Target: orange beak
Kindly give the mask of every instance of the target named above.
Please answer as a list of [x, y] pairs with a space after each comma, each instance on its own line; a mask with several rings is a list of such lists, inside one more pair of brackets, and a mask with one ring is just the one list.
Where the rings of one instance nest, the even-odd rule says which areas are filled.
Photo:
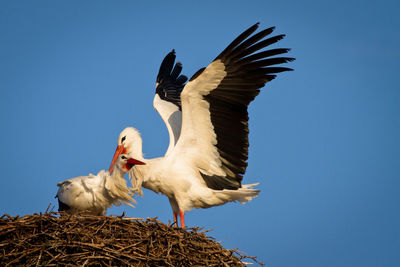
[[126, 149], [123, 145], [119, 145], [118, 147], [117, 145], [117, 148], [113, 157], [112, 162], [109, 169], [109, 173], [112, 174], [113, 171], [117, 160], [120, 154], [124, 154], [128, 151]]

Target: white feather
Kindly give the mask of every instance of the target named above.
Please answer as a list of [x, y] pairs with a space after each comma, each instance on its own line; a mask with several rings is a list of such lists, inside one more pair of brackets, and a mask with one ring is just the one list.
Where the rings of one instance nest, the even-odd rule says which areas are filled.
[[179, 138], [181, 130], [182, 118], [182, 113], [176, 105], [169, 102], [161, 99], [156, 93], [153, 102], [153, 106], [157, 111], [164, 122], [168, 130], [170, 142], [166, 153], [164, 155], [168, 155], [173, 149]]
[[59, 188], [57, 194], [57, 198], [63, 203], [69, 206], [68, 212], [73, 213], [82, 212], [94, 215], [105, 215], [108, 208], [114, 205], [127, 204], [134, 207], [131, 203], [135, 203], [135, 201], [132, 197], [133, 194], [127, 186], [124, 176], [125, 172], [121, 168], [120, 158], [117, 163], [117, 167], [111, 176], [107, 171], [102, 170], [96, 175], [91, 174], [87, 176], [80, 176], [66, 180], [57, 184]]

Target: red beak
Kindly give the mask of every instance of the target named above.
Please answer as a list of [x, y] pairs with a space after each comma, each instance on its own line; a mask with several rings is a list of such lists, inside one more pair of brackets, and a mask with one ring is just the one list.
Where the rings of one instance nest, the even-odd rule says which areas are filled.
[[118, 147], [117, 145], [117, 148], [113, 157], [112, 162], [109, 169], [109, 173], [112, 174], [113, 171], [117, 160], [120, 154], [124, 154], [128, 151], [126, 149], [123, 145], [119, 145]]
[[130, 157], [127, 161], [128, 164], [135, 165], [145, 165], [145, 163], [141, 161], [131, 158]]
[[131, 158], [130, 157], [127, 161], [126, 167], [129, 171], [133, 166], [138, 165], [145, 165], [145, 163], [141, 161]]

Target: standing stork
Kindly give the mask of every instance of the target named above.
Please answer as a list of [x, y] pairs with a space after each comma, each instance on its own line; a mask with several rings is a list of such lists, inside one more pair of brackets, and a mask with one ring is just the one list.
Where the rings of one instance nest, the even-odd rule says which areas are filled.
[[138, 131], [131, 127], [125, 128], [120, 134], [117, 148], [110, 169], [111, 173], [119, 153], [126, 153], [131, 157], [145, 163], [132, 168], [130, 173], [133, 178], [133, 189], [142, 194], [141, 186], [167, 196], [173, 211], [174, 223], [178, 224], [177, 219], [179, 214], [182, 227], [185, 227], [184, 213], [194, 208], [207, 208], [224, 204], [231, 201], [247, 202], [258, 195], [260, 191], [253, 188], [256, 184], [241, 184], [247, 166], [248, 152], [248, 105], [254, 99], [265, 84], [275, 78], [277, 73], [293, 70], [285, 67], [275, 66], [295, 59], [278, 56], [289, 52], [285, 47], [260, 51], [264, 48], [281, 40], [285, 35], [267, 37], [273, 32], [274, 26], [254, 34], [259, 25], [257, 23], [242, 33], [217, 56], [208, 66], [197, 71], [185, 85], [186, 77], [180, 74], [183, 66], [178, 62], [174, 66], [175, 58], [174, 50], [167, 55], [162, 63], [157, 77], [156, 92], [153, 104], [167, 126], [170, 139], [169, 147], [164, 157], [145, 159], [142, 152], [142, 140]]

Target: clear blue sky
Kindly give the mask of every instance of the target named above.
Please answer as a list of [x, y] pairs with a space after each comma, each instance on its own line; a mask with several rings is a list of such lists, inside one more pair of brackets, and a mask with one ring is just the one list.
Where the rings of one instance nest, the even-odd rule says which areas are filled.
[[[276, 26], [276, 33], [288, 35], [278, 46], [293, 48], [289, 55], [298, 58], [289, 65], [296, 71], [283, 74], [267, 85], [250, 107], [250, 142], [249, 167], [244, 179], [245, 183], [260, 182], [261, 195], [246, 205], [234, 203], [206, 210], [195, 210], [187, 214], [187, 224], [213, 230], [210, 234], [228, 248], [239, 248], [250, 255], [256, 255], [270, 267], [305, 266], [400, 266], [400, 151], [400, 93], [399, 88], [400, 36], [399, 1], [354, 1], [149, 1], [145, 4], [134, 1], [2, 1], [0, 5], [0, 160], [2, 175], [0, 182], [0, 214], [22, 215], [45, 211], [50, 202], [57, 208], [55, 197], [57, 182], [73, 177], [97, 172], [109, 167], [119, 133], [125, 126], [134, 126], [141, 131], [144, 141], [144, 151], [147, 157], [162, 156], [168, 145], [167, 130], [152, 106], [156, 74], [162, 59], [173, 47], [184, 67], [183, 72], [190, 77], [199, 68], [205, 66], [239, 33], [257, 21], [264, 27]], [[108, 214], [121, 214], [124, 209], [130, 217], [157, 217], [167, 224], [172, 215], [167, 198], [146, 190], [135, 209], [125, 206], [111, 209]]]

